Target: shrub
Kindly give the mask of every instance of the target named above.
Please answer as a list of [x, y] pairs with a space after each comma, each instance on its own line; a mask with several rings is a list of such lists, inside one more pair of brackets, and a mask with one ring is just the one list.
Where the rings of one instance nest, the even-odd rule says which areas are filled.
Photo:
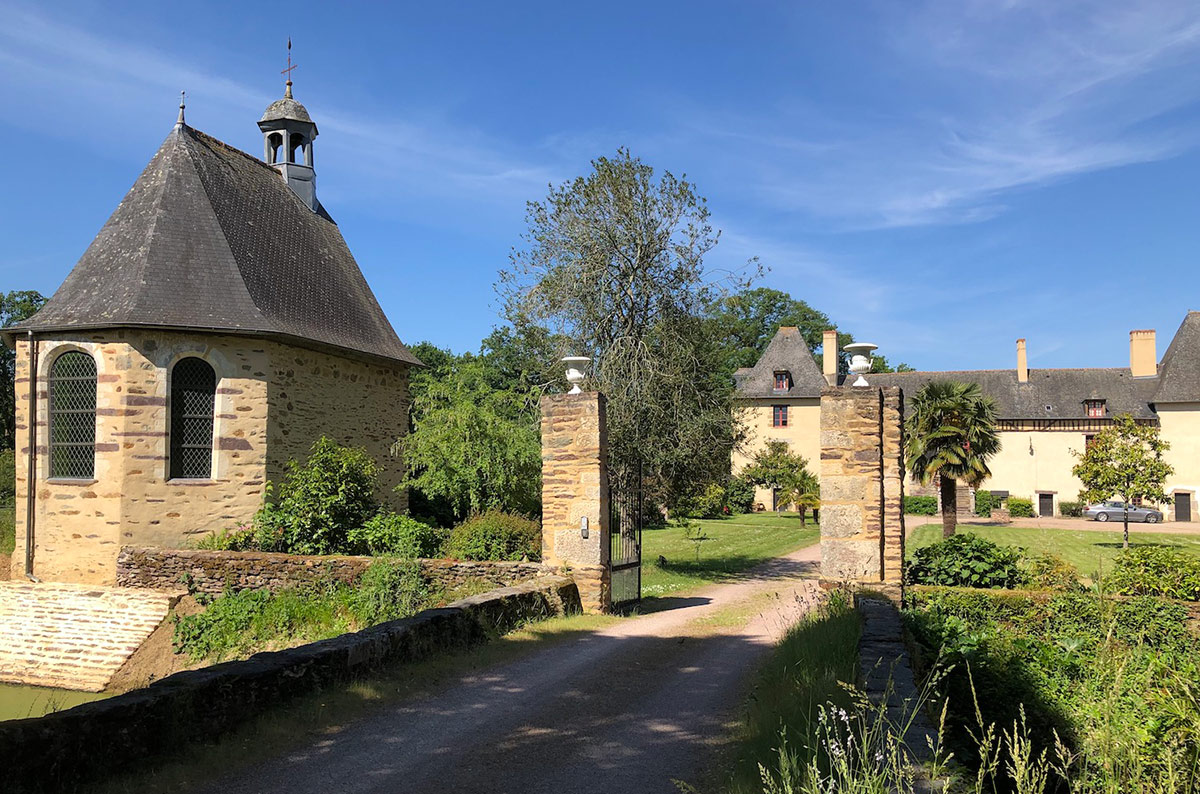
[[1049, 553], [1044, 553], [1028, 557], [1025, 561], [1025, 568], [1028, 586], [1040, 589], [1071, 591], [1077, 591], [1083, 589], [1079, 582], [1078, 572], [1073, 565], [1057, 555]]
[[451, 531], [447, 545], [447, 553], [450, 558], [469, 560], [506, 560], [513, 561], [525, 558], [532, 560], [540, 560], [541, 532], [539, 523], [521, 516], [497, 511], [490, 511], [464, 521]]
[[975, 514], [982, 517], [990, 517], [994, 508], [998, 507], [1000, 503], [1000, 499], [992, 494], [991, 491], [982, 490], [975, 492]]
[[937, 514], [937, 498], [933, 496], [920, 496], [915, 495], [904, 497], [903, 504], [905, 513], [913, 515], [925, 515], [932, 516]]
[[293, 460], [281, 488], [279, 504], [265, 506], [256, 517], [255, 531], [263, 545], [270, 546], [276, 537], [282, 546], [278, 550], [301, 554], [328, 554], [346, 551], [349, 531], [366, 524], [378, 511], [379, 507], [374, 495], [376, 482], [376, 465], [364, 450], [339, 446], [323, 436], [313, 446], [307, 461], [302, 466]]
[[715, 483], [710, 483], [699, 496], [695, 499], [691, 509], [688, 514], [695, 517], [714, 518], [722, 516], [726, 505], [726, 492], [724, 487]]
[[421, 576], [418, 564], [411, 560], [383, 559], [372, 563], [363, 574], [350, 599], [350, 609], [361, 625], [372, 625], [413, 615], [432, 599], [433, 593], [429, 585]]
[[2, 449], [0, 453], [0, 507], [12, 505], [15, 501], [15, 451], [11, 449]]
[[726, 500], [731, 512], [735, 514], [743, 514], [752, 512], [754, 504], [755, 492], [755, 486], [742, 477], [733, 477], [726, 488]]
[[1021, 566], [1022, 550], [1016, 547], [1001, 546], [969, 533], [955, 535], [938, 543], [916, 550], [913, 561], [905, 569], [910, 584], [987, 588], [1013, 588], [1026, 582], [1026, 575]]
[[1011, 517], [1025, 517], [1030, 518], [1034, 517], [1033, 504], [1031, 499], [1012, 497], [1008, 501], [1008, 507]]
[[389, 512], [381, 512], [362, 526], [351, 530], [348, 534], [347, 542], [351, 553], [378, 555], [392, 555], [410, 558], [421, 558], [440, 557], [446, 540], [446, 532], [411, 517]]
[[1123, 551], [1116, 558], [1113, 569], [1105, 581], [1106, 585], [1114, 591], [1126, 595], [1149, 595], [1193, 601], [1200, 600], [1200, 559], [1183, 552], [1158, 546], [1140, 546]]
[[1059, 501], [1059, 509], [1060, 515], [1066, 517], [1082, 517], [1084, 506], [1082, 502], [1074, 501]]

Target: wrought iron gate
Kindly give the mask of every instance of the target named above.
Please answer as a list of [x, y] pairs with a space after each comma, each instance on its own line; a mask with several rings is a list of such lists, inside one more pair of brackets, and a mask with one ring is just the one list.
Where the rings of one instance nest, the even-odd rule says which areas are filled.
[[609, 563], [612, 606], [614, 610], [628, 609], [641, 600], [641, 569], [642, 523], [644, 507], [640, 470], [636, 475], [610, 479], [609, 497], [610, 501], [610, 554]]

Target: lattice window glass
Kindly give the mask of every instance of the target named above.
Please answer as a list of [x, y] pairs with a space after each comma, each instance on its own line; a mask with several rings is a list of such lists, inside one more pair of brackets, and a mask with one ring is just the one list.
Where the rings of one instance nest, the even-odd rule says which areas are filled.
[[190, 357], [179, 360], [173, 368], [171, 381], [170, 478], [204, 479], [211, 477], [216, 375], [211, 365], [199, 358]]
[[784, 405], [773, 406], [773, 427], [788, 427], [788, 406]]
[[49, 376], [50, 450], [50, 477], [55, 478], [93, 479], [94, 475], [97, 373], [93, 357], [80, 351], [68, 351], [58, 356], [53, 362]]

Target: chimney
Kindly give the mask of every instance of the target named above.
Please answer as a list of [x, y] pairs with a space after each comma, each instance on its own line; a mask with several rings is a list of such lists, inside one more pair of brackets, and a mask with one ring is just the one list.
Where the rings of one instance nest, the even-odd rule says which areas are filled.
[[1154, 329], [1130, 331], [1130, 369], [1133, 377], [1152, 377], [1157, 376], [1156, 333]]
[[1017, 351], [1017, 375], [1019, 384], [1028, 382], [1028, 370], [1026, 346], [1026, 340], [1022, 338], [1016, 341]]
[[838, 374], [838, 349], [837, 330], [824, 330], [823, 339], [823, 373], [828, 386], [836, 386]]

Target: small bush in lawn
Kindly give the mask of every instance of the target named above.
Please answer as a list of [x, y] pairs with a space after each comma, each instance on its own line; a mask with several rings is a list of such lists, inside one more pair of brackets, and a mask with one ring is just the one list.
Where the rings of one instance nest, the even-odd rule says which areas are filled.
[[731, 512], [735, 514], [743, 514], [752, 512], [754, 504], [755, 492], [755, 486], [741, 477], [733, 477], [726, 488], [726, 500]]
[[937, 499], [933, 496], [913, 496], [904, 496], [903, 504], [905, 513], [913, 515], [927, 515], [931, 516], [937, 514]]
[[1060, 515], [1066, 517], [1082, 517], [1084, 506], [1082, 502], [1074, 501], [1059, 501], [1059, 509]]
[[1027, 576], [1021, 565], [1023, 553], [1020, 548], [999, 545], [969, 533], [963, 533], [926, 547], [917, 549], [905, 572], [910, 584], [986, 588], [1013, 588], [1025, 583]]
[[1045, 553], [1028, 557], [1025, 561], [1025, 568], [1028, 579], [1027, 584], [1032, 588], [1051, 590], [1076, 591], [1081, 590], [1078, 573], [1074, 566], [1059, 556], [1051, 553]]
[[1008, 501], [1008, 507], [1011, 517], [1025, 517], [1030, 518], [1034, 517], [1033, 505], [1032, 500], [1018, 497], [1011, 497]]
[[1105, 581], [1106, 588], [1125, 595], [1150, 595], [1191, 601], [1200, 600], [1200, 558], [1172, 549], [1155, 546], [1141, 546], [1122, 551], [1116, 558], [1113, 569]]
[[496, 511], [490, 511], [464, 521], [451, 531], [446, 550], [448, 557], [467, 560], [501, 560], [516, 561], [525, 558], [532, 560], [540, 560], [541, 542], [541, 532], [539, 523], [522, 516]]
[[441, 556], [447, 532], [408, 516], [387, 512], [381, 512], [361, 527], [351, 530], [348, 535], [348, 545], [351, 553], [377, 555], [390, 555], [412, 558], [428, 558]]
[[0, 453], [0, 507], [11, 506], [15, 500], [15, 451], [10, 449], [2, 449]]
[[429, 585], [421, 575], [418, 564], [412, 560], [392, 559], [382, 559], [373, 562], [364, 573], [350, 598], [351, 610], [361, 625], [370, 625], [411, 616], [422, 609], [432, 599], [433, 593]]

